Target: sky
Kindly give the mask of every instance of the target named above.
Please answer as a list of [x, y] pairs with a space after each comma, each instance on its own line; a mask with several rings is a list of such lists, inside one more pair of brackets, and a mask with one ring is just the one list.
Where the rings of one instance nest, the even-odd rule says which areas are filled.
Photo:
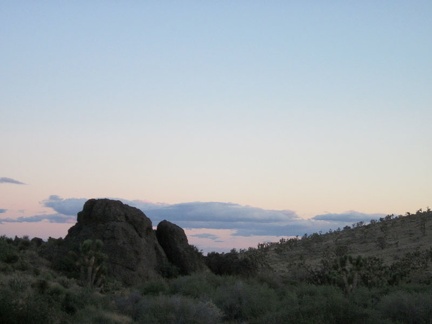
[[64, 237], [88, 198], [117, 199], [141, 209], [155, 225], [165, 218], [185, 228], [190, 243], [206, 251], [222, 251], [253, 246], [260, 242], [332, 229], [392, 214], [406, 214], [432, 205], [432, 19], [432, 1], [126, 1], [0, 1], [0, 235], [15, 236]]

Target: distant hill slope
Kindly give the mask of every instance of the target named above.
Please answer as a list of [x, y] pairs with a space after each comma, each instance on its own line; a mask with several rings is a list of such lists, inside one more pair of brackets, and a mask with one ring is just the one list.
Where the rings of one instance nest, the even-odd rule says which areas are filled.
[[[429, 208], [425, 211], [420, 210], [413, 214], [408, 213], [404, 216], [389, 215], [377, 221], [372, 221], [369, 225], [361, 222], [349, 227], [324, 234], [315, 233], [311, 235], [295, 239], [282, 239], [276, 243], [270, 243], [260, 244], [258, 250], [265, 255], [267, 266], [283, 278], [296, 279], [305, 275], [305, 269], [318, 269], [324, 261], [348, 255], [355, 257], [359, 255], [364, 258], [379, 258], [386, 267], [404, 261], [409, 267], [422, 268], [422, 276], [432, 277], [431, 261], [432, 257], [432, 212]], [[429, 258], [424, 265], [415, 265], [425, 258]]]

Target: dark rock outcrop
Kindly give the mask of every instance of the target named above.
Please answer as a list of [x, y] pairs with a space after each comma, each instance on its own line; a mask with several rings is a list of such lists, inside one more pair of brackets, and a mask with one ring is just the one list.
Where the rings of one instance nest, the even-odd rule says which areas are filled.
[[[69, 229], [67, 236], [63, 239], [56, 239], [50, 238], [41, 248], [40, 254], [51, 262], [54, 268], [74, 277], [83, 269], [77, 269], [77, 259], [80, 255], [80, 245], [87, 240], [101, 240], [103, 244], [101, 253], [106, 254], [107, 275], [127, 285], [133, 285], [138, 284], [148, 279], [160, 276], [174, 276], [179, 273], [184, 275], [208, 269], [205, 265], [202, 255], [194, 247], [189, 244], [183, 229], [167, 221], [163, 221], [158, 225], [156, 233], [153, 229], [151, 220], [140, 210], [117, 201], [108, 199], [90, 199], [84, 205], [83, 210], [77, 214], [77, 223]], [[39, 243], [36, 239], [35, 244]]]
[[167, 258], [154, 233], [151, 220], [139, 209], [126, 205], [121, 202], [107, 199], [90, 199], [85, 204], [82, 211], [78, 213], [77, 224], [70, 228], [64, 240], [64, 246], [75, 247], [85, 240], [90, 239], [100, 239], [104, 243], [103, 251], [108, 257], [107, 263], [109, 275], [126, 284], [132, 285], [159, 275], [158, 270], [161, 264], [167, 264]]
[[41, 238], [37, 237], [35, 237], [31, 239], [31, 244], [36, 247], [38, 247], [42, 246], [42, 245], [44, 242]]
[[198, 271], [202, 271], [206, 269], [205, 265], [199, 254], [188, 242], [187, 236], [182, 228], [166, 220], [164, 220], [158, 224], [156, 233], [159, 243], [162, 247], [171, 263], [179, 268], [180, 274], [187, 275]]

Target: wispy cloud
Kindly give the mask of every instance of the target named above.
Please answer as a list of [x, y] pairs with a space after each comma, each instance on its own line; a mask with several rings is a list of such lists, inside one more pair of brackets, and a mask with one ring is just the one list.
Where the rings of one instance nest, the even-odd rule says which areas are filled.
[[352, 222], [369, 221], [373, 219], [377, 219], [384, 216], [383, 214], [368, 214], [355, 211], [346, 211], [348, 212], [340, 213], [331, 213], [319, 215], [318, 215], [312, 218], [315, 220], [320, 220], [332, 222], [345, 222], [343, 223]]
[[0, 177], [0, 183], [7, 183], [14, 184], [23, 185], [26, 184], [22, 182], [11, 178], [5, 177]]
[[[84, 204], [89, 198], [62, 198], [57, 195], [52, 195], [47, 198], [40, 203], [45, 207], [51, 208], [58, 213], [72, 216], [76, 216], [78, 212], [82, 210]], [[166, 204], [156, 203], [152, 203], [140, 200], [128, 200], [116, 198], [110, 198], [112, 199], [119, 200], [126, 204], [137, 208], [145, 212], [149, 210], [158, 209], [164, 206], [168, 206]]]
[[81, 211], [84, 204], [88, 199], [84, 198], [72, 198], [64, 199], [56, 195], [50, 195], [49, 198], [41, 202], [43, 206], [51, 208], [55, 211], [60, 214], [71, 216], [76, 216], [79, 211]]
[[45, 215], [24, 216], [16, 218], [8, 218], [0, 219], [0, 224], [3, 223], [36, 223], [40, 222], [59, 223], [73, 223], [77, 220], [75, 219], [77, 218], [66, 215], [58, 214], [43, 214]]
[[198, 234], [193, 234], [189, 236], [192, 237], [205, 239], [207, 239], [215, 241], [220, 241], [220, 237], [216, 235], [209, 233], [202, 233]]
[[0, 207], [0, 213], [4, 213], [8, 210], [6, 209], [1, 209]]
[[[174, 204], [151, 203], [146, 201], [118, 199], [143, 211], [152, 221], [154, 225], [165, 219], [170, 221], [185, 229], [233, 230], [233, 235], [246, 237], [257, 236], [295, 236], [334, 229], [362, 221], [381, 218], [384, 214], [368, 214], [355, 211], [349, 211], [342, 213], [330, 213], [319, 215], [309, 219], [300, 218], [293, 210], [271, 210], [231, 203], [217, 202], [193, 202]], [[51, 208], [57, 213], [48, 215], [39, 215], [27, 217], [21, 217], [14, 219], [2, 219], [1, 222], [33, 222], [46, 221], [54, 223], [73, 223], [76, 219], [77, 212], [81, 211], [87, 198], [62, 198], [56, 195], [51, 195], [45, 200], [41, 202], [43, 206]], [[212, 234], [199, 233], [197, 238], [204, 238], [217, 241], [218, 237]]]

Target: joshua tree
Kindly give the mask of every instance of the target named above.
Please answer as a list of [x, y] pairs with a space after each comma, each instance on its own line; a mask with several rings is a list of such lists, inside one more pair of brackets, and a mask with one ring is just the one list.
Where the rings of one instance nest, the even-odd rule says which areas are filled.
[[80, 268], [81, 282], [87, 286], [92, 288], [97, 287], [101, 287], [103, 283], [105, 276], [104, 277], [105, 269], [105, 262], [107, 258], [106, 254], [102, 253], [103, 242], [100, 240], [92, 240], [88, 239], [81, 243], [80, 248], [80, 252], [78, 260], [76, 265]]
[[416, 214], [418, 217], [419, 221], [419, 225], [421, 233], [424, 236], [426, 236], [426, 226], [428, 214], [430, 214], [430, 209], [428, 208], [426, 212], [423, 212], [422, 209], [418, 210]]
[[336, 264], [335, 265], [342, 279], [343, 284], [343, 288], [346, 295], [348, 295], [357, 287], [359, 279], [359, 275], [363, 265], [363, 260], [361, 256], [354, 258], [350, 256], [345, 255], [336, 260]]
[[379, 238], [378, 236], [376, 243], [377, 241], [377, 246], [381, 249], [385, 249], [386, 245], [387, 245], [386, 238], [385, 236], [380, 236]]

